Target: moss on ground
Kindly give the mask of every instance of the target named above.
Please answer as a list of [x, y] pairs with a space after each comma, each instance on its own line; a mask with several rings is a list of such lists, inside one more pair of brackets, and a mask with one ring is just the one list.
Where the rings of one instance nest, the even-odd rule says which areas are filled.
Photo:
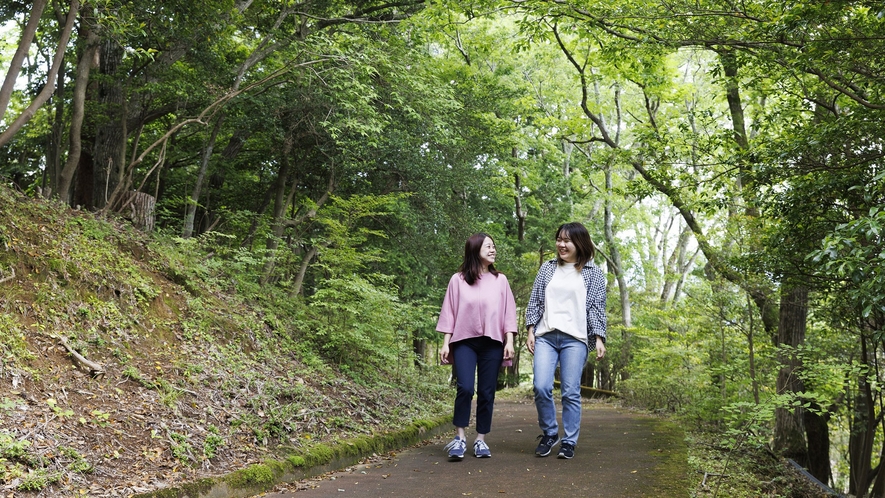
[[679, 425], [668, 419], [654, 419], [654, 434], [661, 449], [653, 450], [652, 455], [658, 462], [655, 468], [654, 495], [662, 497], [669, 496], [678, 497], [687, 495], [687, 488], [689, 481], [688, 450], [685, 440], [685, 433]]
[[195, 498], [207, 495], [217, 488], [228, 487], [230, 496], [247, 496], [271, 489], [275, 485], [296, 476], [301, 478], [320, 474], [328, 470], [328, 466], [342, 467], [375, 453], [380, 453], [412, 445], [427, 437], [432, 437], [437, 429], [448, 428], [451, 416], [442, 416], [432, 420], [422, 419], [399, 431], [369, 436], [341, 440], [332, 444], [317, 444], [300, 452], [280, 456], [281, 460], [269, 459], [259, 464], [254, 464], [221, 477], [204, 479], [177, 486], [135, 495], [135, 498]]

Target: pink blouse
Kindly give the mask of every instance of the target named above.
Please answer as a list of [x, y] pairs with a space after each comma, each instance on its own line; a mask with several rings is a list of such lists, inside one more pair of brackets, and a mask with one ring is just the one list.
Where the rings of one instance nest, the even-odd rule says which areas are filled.
[[506, 277], [502, 272], [497, 275], [486, 274], [469, 286], [460, 273], [456, 273], [450, 279], [440, 313], [436, 328], [437, 332], [453, 334], [449, 344], [465, 339], [486, 336], [502, 343], [506, 342], [505, 334], [509, 332], [517, 333], [517, 324], [515, 300]]

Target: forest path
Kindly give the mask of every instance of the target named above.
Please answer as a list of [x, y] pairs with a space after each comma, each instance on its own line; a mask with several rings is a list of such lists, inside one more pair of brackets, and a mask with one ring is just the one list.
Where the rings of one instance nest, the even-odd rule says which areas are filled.
[[570, 496], [591, 498], [674, 497], [689, 497], [685, 446], [681, 429], [666, 420], [625, 410], [603, 402], [585, 399], [581, 434], [574, 459], [557, 459], [558, 445], [547, 458], [535, 457], [534, 451], [539, 433], [536, 411], [532, 401], [496, 401], [492, 431], [486, 438], [493, 455], [490, 459], [476, 459], [472, 453], [473, 432], [468, 431], [468, 453], [462, 461], [449, 462], [443, 447], [452, 437], [450, 432], [390, 456], [379, 458], [313, 479], [284, 486], [262, 496], [270, 498], [377, 497], [502, 497]]

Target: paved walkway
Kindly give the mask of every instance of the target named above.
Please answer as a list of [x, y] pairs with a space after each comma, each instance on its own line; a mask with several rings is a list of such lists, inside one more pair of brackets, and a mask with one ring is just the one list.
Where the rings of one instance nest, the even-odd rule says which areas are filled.
[[486, 438], [492, 452], [491, 459], [478, 459], [472, 456], [473, 433], [468, 430], [468, 453], [462, 461], [449, 462], [443, 449], [453, 433], [435, 438], [386, 458], [381, 458], [312, 480], [264, 495], [269, 498], [384, 497], [434, 498], [439, 497], [537, 497], [612, 498], [653, 497], [660, 498], [689, 496], [685, 453], [681, 431], [671, 423], [652, 417], [626, 411], [601, 402], [586, 400], [584, 408], [581, 434], [575, 457], [570, 460], [556, 458], [558, 446], [549, 457], [543, 458], [533, 455], [539, 433], [535, 408], [531, 401], [496, 401], [492, 432]]

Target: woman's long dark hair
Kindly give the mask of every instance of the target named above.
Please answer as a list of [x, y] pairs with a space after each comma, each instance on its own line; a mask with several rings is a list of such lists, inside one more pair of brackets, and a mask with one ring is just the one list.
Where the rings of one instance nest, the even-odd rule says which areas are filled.
[[[575, 246], [576, 250], [576, 257], [575, 268], [579, 271], [584, 267], [587, 262], [592, 261], [595, 255], [595, 247], [586, 228], [580, 222], [570, 222], [562, 225], [557, 229], [555, 239], [564, 236], [569, 238]], [[565, 263], [559, 256], [557, 251], [557, 261], [560, 265]]]
[[[472, 285], [482, 276], [482, 263], [480, 259], [479, 253], [486, 238], [492, 239], [494, 244], [494, 241], [490, 236], [484, 233], [475, 233], [466, 240], [463, 261], [458, 271], [462, 274], [468, 285]], [[491, 274], [497, 276], [499, 272], [495, 269], [493, 264], [489, 264], [488, 269]]]

